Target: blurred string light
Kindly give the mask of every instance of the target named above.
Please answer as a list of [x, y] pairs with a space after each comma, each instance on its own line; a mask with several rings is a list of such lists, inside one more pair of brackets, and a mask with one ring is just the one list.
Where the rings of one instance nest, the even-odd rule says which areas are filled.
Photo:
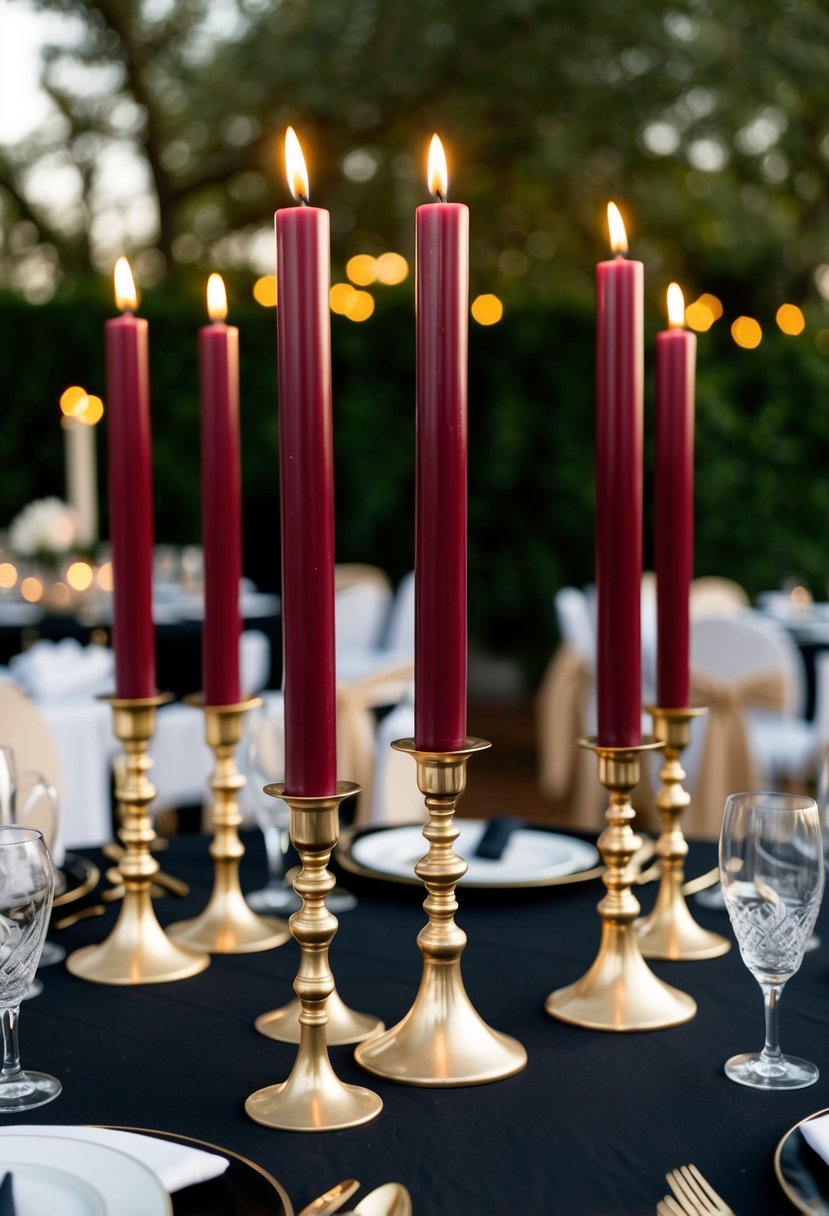
[[332, 311], [354, 322], [362, 322], [366, 320], [373, 314], [375, 307], [375, 302], [370, 293], [358, 289], [347, 283], [341, 282], [332, 285], [329, 295], [330, 306]]
[[257, 279], [253, 287], [253, 296], [256, 302], [262, 306], [268, 308], [275, 307], [277, 303], [277, 284], [275, 275], [266, 275]]
[[103, 562], [98, 569], [96, 579], [101, 590], [108, 592], [112, 591], [113, 587], [113, 569], [111, 561]]
[[0, 589], [7, 590], [12, 588], [16, 585], [18, 577], [18, 573], [16, 568], [13, 563], [6, 561], [0, 564]]
[[100, 397], [88, 393], [83, 387], [75, 385], [66, 389], [61, 396], [59, 404], [62, 414], [66, 417], [90, 426], [96, 425], [104, 415], [104, 405]]
[[87, 590], [91, 586], [93, 579], [93, 571], [91, 566], [86, 561], [78, 561], [71, 564], [68, 568], [66, 574], [66, 581], [71, 589], [80, 592]]
[[686, 310], [686, 325], [697, 332], [707, 332], [715, 322], [722, 316], [723, 310], [720, 300], [710, 293], [704, 293], [689, 305]]
[[503, 305], [500, 299], [494, 294], [488, 293], [477, 296], [473, 301], [471, 307], [471, 313], [474, 320], [482, 326], [489, 326], [498, 323], [503, 317]]
[[357, 293], [355, 288], [349, 283], [339, 282], [332, 285], [330, 289], [329, 296], [330, 307], [333, 312], [339, 315], [346, 315], [352, 299]]
[[805, 318], [803, 312], [798, 306], [788, 303], [784, 303], [777, 309], [776, 320], [779, 328], [785, 335], [796, 336], [802, 333], [805, 327]]
[[376, 259], [368, 254], [358, 254], [351, 257], [346, 264], [346, 275], [356, 286], [367, 286], [373, 284], [377, 279]]
[[389, 286], [395, 286], [405, 281], [409, 274], [409, 265], [407, 259], [399, 253], [389, 251], [380, 255], [376, 260], [376, 278], [379, 283]]
[[762, 340], [762, 328], [756, 319], [748, 316], [740, 316], [732, 323], [731, 330], [732, 337], [737, 345], [745, 349], [754, 349], [759, 346]]
[[30, 576], [23, 579], [20, 590], [21, 596], [26, 602], [33, 603], [39, 602], [43, 595], [43, 585], [37, 578]]

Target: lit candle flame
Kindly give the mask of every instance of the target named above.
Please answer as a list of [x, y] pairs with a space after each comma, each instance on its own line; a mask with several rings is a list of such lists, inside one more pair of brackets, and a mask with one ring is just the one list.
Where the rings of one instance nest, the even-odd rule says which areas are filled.
[[682, 289], [677, 283], [672, 282], [667, 289], [667, 306], [669, 325], [671, 329], [683, 328], [685, 321], [685, 304]]
[[625, 226], [620, 211], [614, 202], [608, 202], [607, 211], [611, 250], [615, 254], [625, 254], [628, 250], [628, 244]]
[[441, 140], [437, 134], [433, 134], [429, 150], [427, 179], [429, 192], [442, 200], [446, 198], [448, 191], [448, 172], [445, 152]]
[[134, 311], [138, 304], [137, 294], [131, 268], [128, 259], [122, 256], [117, 259], [114, 270], [114, 283], [116, 306], [122, 311]]
[[210, 319], [215, 322], [221, 322], [225, 320], [227, 315], [227, 298], [225, 286], [222, 277], [217, 273], [210, 273], [207, 284], [207, 308]]
[[307, 202], [309, 198], [309, 184], [306, 164], [298, 138], [293, 128], [289, 126], [286, 131], [285, 140], [285, 152], [286, 168], [289, 187], [295, 200]]

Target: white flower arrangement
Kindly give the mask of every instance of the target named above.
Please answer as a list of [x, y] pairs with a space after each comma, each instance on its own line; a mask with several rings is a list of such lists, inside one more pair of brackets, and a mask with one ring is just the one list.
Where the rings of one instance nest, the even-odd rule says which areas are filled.
[[73, 509], [57, 497], [48, 497], [32, 501], [13, 520], [9, 529], [9, 543], [12, 551], [24, 556], [55, 557], [69, 552], [75, 544], [77, 533], [77, 516]]

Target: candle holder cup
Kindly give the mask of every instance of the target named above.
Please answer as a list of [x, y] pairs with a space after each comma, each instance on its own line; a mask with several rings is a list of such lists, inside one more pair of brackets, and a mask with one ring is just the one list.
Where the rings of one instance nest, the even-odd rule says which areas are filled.
[[236, 765], [235, 754], [242, 737], [244, 719], [247, 712], [261, 704], [259, 697], [225, 706], [205, 706], [202, 693], [185, 699], [204, 711], [206, 741], [214, 754], [215, 764], [211, 777], [213, 839], [209, 850], [214, 863], [214, 883], [208, 904], [198, 917], [170, 925], [168, 932], [176, 941], [198, 950], [226, 954], [255, 952], [276, 947], [289, 940], [290, 932], [286, 921], [258, 916], [245, 902], [239, 882], [239, 866], [245, 851], [237, 832], [242, 820], [237, 799], [246, 781]]
[[458, 906], [454, 888], [467, 869], [466, 863], [452, 850], [459, 833], [454, 821], [456, 804], [465, 787], [468, 757], [491, 746], [487, 741], [467, 738], [463, 748], [446, 752], [420, 750], [412, 738], [393, 742], [394, 749], [410, 754], [416, 762], [418, 786], [425, 798], [429, 819], [422, 832], [429, 844], [429, 852], [415, 864], [415, 874], [423, 881], [428, 893], [424, 904], [429, 920], [417, 939], [424, 961], [420, 987], [410, 1011], [394, 1028], [357, 1046], [354, 1058], [366, 1070], [378, 1076], [404, 1084], [428, 1087], [452, 1087], [482, 1084], [512, 1076], [526, 1067], [526, 1051], [518, 1041], [489, 1027], [473, 1007], [462, 981], [460, 959], [468, 937], [453, 921]]
[[335, 1074], [328, 1052], [328, 1002], [335, 989], [327, 955], [338, 923], [324, 903], [336, 883], [327, 867], [338, 836], [338, 807], [343, 800], [359, 792], [360, 787], [351, 782], [338, 782], [335, 795], [299, 797], [288, 794], [283, 783], [265, 786], [266, 793], [284, 800], [290, 808], [292, 841], [300, 856], [302, 867], [294, 885], [304, 904], [290, 919], [291, 930], [300, 948], [300, 967], [293, 986], [299, 1002], [299, 1046], [293, 1069], [285, 1082], [260, 1089], [247, 1098], [244, 1109], [253, 1120], [268, 1127], [305, 1132], [336, 1130], [360, 1125], [376, 1117], [382, 1109], [382, 1100], [368, 1089], [343, 1083]]
[[641, 954], [634, 924], [640, 909], [631, 889], [633, 874], [629, 863], [642, 842], [631, 829], [634, 813], [629, 796], [640, 780], [640, 758], [661, 746], [660, 740], [648, 739], [637, 745], [607, 747], [592, 739], [580, 739], [579, 745], [594, 751], [598, 758], [600, 782], [611, 794], [606, 816], [608, 823], [597, 844], [606, 868], [603, 880], [608, 892], [598, 904], [602, 930], [601, 942], [596, 959], [585, 975], [577, 982], [550, 994], [545, 1003], [546, 1012], [558, 1020], [592, 1029], [618, 1032], [662, 1029], [682, 1024], [696, 1015], [696, 1002], [688, 995], [663, 983], [649, 968]]
[[147, 753], [149, 742], [154, 733], [157, 707], [173, 699], [169, 693], [145, 698], [104, 697], [112, 704], [114, 732], [124, 748], [124, 763], [115, 792], [121, 819], [120, 836], [126, 851], [117, 864], [126, 890], [115, 928], [104, 942], [82, 948], [67, 957], [66, 966], [73, 975], [91, 982], [113, 985], [128, 985], [169, 982], [196, 975], [209, 965], [209, 956], [173, 942], [161, 927], [155, 915], [150, 894], [151, 881], [160, 867], [150, 851], [155, 834], [148, 808], [157, 793], [147, 774], [152, 764]]
[[730, 950], [730, 941], [722, 935], [706, 930], [696, 923], [687, 905], [683, 891], [685, 859], [688, 853], [688, 846], [680, 827], [680, 815], [690, 802], [690, 796], [682, 785], [686, 775], [679, 758], [689, 743], [691, 722], [708, 711], [703, 707], [671, 708], [647, 707], [654, 724], [654, 735], [662, 742], [665, 762], [660, 774], [662, 785], [656, 797], [656, 804], [662, 819], [662, 831], [655, 847], [660, 867], [660, 883], [654, 908], [648, 916], [635, 923], [642, 957], [674, 961], [694, 961], [717, 957]]

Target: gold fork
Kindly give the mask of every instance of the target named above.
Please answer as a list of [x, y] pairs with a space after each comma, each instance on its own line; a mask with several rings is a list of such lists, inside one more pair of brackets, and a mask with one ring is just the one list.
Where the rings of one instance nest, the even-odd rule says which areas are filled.
[[734, 1212], [722, 1198], [713, 1189], [694, 1164], [690, 1164], [671, 1171], [665, 1176], [676, 1200], [666, 1196], [663, 1202], [666, 1206], [665, 1211], [674, 1216], [703, 1216], [735, 1216]]

